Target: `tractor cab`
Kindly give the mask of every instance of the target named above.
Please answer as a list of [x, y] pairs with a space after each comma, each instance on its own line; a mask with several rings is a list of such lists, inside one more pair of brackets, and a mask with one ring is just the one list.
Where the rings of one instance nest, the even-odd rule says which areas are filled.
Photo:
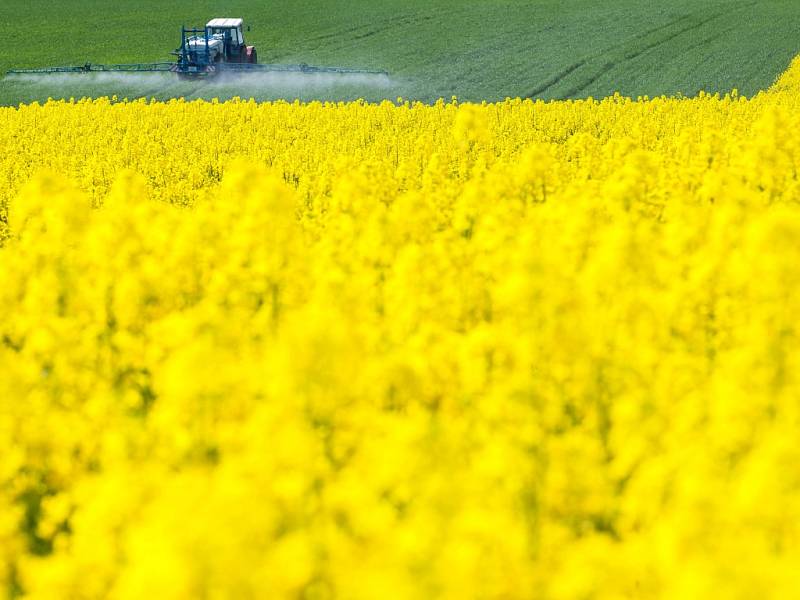
[[243, 33], [243, 19], [239, 18], [214, 18], [206, 24], [207, 37], [210, 39], [220, 40], [222, 42], [223, 52], [222, 61], [229, 63], [255, 63], [255, 48], [246, 46]]

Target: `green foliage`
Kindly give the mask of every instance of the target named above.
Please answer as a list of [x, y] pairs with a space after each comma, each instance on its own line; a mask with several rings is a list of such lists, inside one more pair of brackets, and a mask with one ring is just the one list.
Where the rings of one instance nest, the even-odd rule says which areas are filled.
[[[625, 95], [695, 94], [700, 90], [726, 91], [737, 88], [747, 96], [767, 87], [800, 49], [800, 5], [794, 0], [673, 0], [658, 2], [651, 0], [407, 0], [380, 3], [373, 0], [306, 0], [299, 2], [236, 0], [195, 0], [189, 4], [159, 0], [58, 0], [28, 0], [4, 6], [0, 24], [0, 73], [12, 68], [68, 64], [161, 61], [178, 45], [180, 24], [200, 25], [214, 16], [242, 16], [252, 27], [247, 39], [258, 47], [261, 62], [300, 63], [386, 69], [393, 75], [390, 86], [375, 87], [355, 85], [307, 89], [274, 87], [243, 92], [261, 99], [284, 97], [347, 99], [361, 96], [372, 100], [401, 97], [430, 101], [455, 95], [464, 100], [491, 100], [520, 96], [551, 98], [606, 96], [618, 91]], [[69, 96], [112, 94], [166, 98], [175, 95], [221, 97], [236, 95], [239, 90], [161, 80], [145, 85], [100, 84], [83, 78], [83, 83], [34, 83], [5, 80], [0, 83], [0, 104]]]

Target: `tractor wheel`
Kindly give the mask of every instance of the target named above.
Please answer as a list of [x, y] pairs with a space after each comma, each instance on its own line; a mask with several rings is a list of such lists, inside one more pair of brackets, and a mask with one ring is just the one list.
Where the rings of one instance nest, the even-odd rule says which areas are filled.
[[257, 52], [255, 46], [247, 46], [246, 51], [246, 62], [249, 64], [257, 64]]

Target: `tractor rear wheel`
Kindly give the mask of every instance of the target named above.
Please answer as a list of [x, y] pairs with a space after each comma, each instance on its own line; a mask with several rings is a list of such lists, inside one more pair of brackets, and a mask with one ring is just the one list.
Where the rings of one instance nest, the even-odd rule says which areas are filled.
[[246, 62], [249, 64], [257, 64], [257, 52], [255, 46], [246, 46]]

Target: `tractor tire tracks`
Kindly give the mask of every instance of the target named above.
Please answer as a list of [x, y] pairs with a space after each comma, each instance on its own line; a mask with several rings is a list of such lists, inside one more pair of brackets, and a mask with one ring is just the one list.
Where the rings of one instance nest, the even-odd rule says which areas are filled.
[[669, 35], [657, 41], [643, 46], [633, 51], [625, 53], [621, 59], [609, 61], [604, 64], [598, 72], [577, 86], [569, 90], [566, 94], [567, 97], [574, 97], [580, 95], [588, 88], [607, 73], [623, 63], [633, 60], [648, 51], [664, 45], [677, 38], [691, 31], [696, 30], [717, 19], [724, 15], [724, 13], [718, 13]]
[[[547, 80], [534, 90], [528, 93], [525, 97], [530, 98], [534, 98], [560, 83], [572, 73], [604, 55], [610, 50], [624, 47], [630, 43], [630, 41], [626, 41], [612, 45], [601, 52], [590, 56], [572, 64]], [[681, 16], [666, 23], [641, 32], [631, 37], [632, 40], [641, 39], [646, 38], [660, 31], [671, 28], [681, 22], [691, 18], [691, 14]], [[597, 76], [598, 78], [613, 68], [613, 63], [610, 67], [608, 63], [604, 67], [604, 71]]]
[[698, 29], [726, 14], [721, 12], [699, 21], [659, 40], [641, 47], [633, 51], [625, 53], [621, 59], [605, 63], [599, 72], [594, 75], [577, 86], [569, 90], [566, 94], [567, 97], [574, 97], [580, 95], [588, 88], [611, 70], [624, 63], [632, 60], [651, 50], [664, 45], [685, 34]]
[[[533, 98], [560, 84], [572, 74], [593, 64], [613, 51], [622, 52], [620, 58], [612, 58], [602, 63], [590, 77], [569, 89], [562, 97], [576, 97], [605, 75], [620, 65], [632, 60], [652, 50], [667, 44], [679, 37], [701, 28], [714, 21], [758, 4], [757, 2], [742, 3], [735, 11], [720, 11], [699, 20], [695, 20], [699, 15], [693, 14], [682, 15], [666, 23], [636, 34], [621, 43], [615, 44], [598, 53], [583, 59], [568, 66], [527, 94], [526, 97]], [[680, 29], [674, 32], [638, 47], [630, 48], [632, 42], [643, 40], [681, 25]], [[721, 37], [724, 32], [719, 32], [691, 47], [698, 47]], [[694, 20], [691, 24], [685, 22]]]
[[315, 46], [316, 49], [324, 46], [327, 41], [334, 40], [355, 41], [368, 38], [383, 32], [400, 27], [419, 25], [437, 19], [444, 11], [440, 9], [428, 11], [424, 14], [411, 14], [401, 15], [375, 22], [356, 26], [330, 33], [314, 36], [307, 39], [308, 42], [324, 42]]
[[557, 85], [572, 73], [586, 64], [586, 60], [582, 60], [572, 64], [541, 84], [540, 86], [526, 94], [525, 98], [534, 98], [540, 95], [549, 89]]

